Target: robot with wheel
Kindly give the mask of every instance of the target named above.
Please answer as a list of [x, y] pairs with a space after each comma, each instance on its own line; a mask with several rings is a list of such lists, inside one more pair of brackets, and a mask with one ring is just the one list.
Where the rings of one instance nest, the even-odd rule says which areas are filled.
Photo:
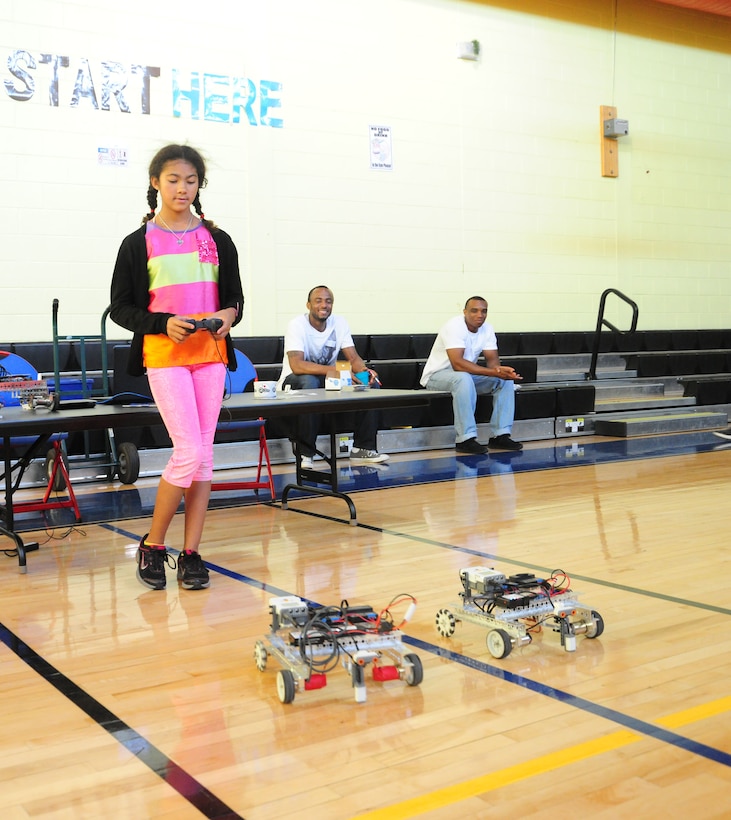
[[23, 376], [14, 376], [8, 375], [4, 368], [0, 365], [0, 408], [5, 402], [17, 404], [27, 411], [35, 411], [40, 408], [48, 410], [56, 410], [58, 406], [58, 400], [56, 395], [52, 394], [45, 379], [35, 379]]
[[569, 578], [562, 570], [554, 570], [548, 578], [543, 579], [529, 573], [520, 573], [508, 577], [492, 568], [481, 566], [459, 570], [462, 588], [460, 603], [438, 610], [435, 621], [437, 632], [444, 637], [450, 637], [454, 634], [457, 621], [469, 621], [489, 628], [486, 640], [488, 650], [492, 656], [499, 659], [507, 657], [515, 646], [527, 645], [544, 624], [549, 624], [553, 631], [560, 633], [561, 644], [566, 651], [576, 651], [576, 635], [584, 634], [587, 638], [598, 638], [604, 630], [604, 622], [599, 613], [580, 604], [569, 586]]
[[[404, 595], [396, 598], [379, 614], [369, 606], [351, 606], [344, 600], [339, 607], [315, 607], [294, 596], [270, 598], [271, 631], [269, 635], [255, 643], [254, 660], [259, 671], [265, 671], [270, 654], [282, 667], [277, 674], [277, 694], [282, 703], [292, 703], [297, 691], [306, 691], [325, 687], [328, 674], [340, 661], [351, 677], [356, 702], [366, 701], [365, 669], [371, 663], [373, 681], [403, 680], [410, 686], [418, 686], [423, 678], [423, 670], [419, 655], [403, 651], [401, 627], [413, 616], [416, 603], [412, 596]], [[406, 601], [411, 601], [402, 622], [396, 626], [389, 608]]]

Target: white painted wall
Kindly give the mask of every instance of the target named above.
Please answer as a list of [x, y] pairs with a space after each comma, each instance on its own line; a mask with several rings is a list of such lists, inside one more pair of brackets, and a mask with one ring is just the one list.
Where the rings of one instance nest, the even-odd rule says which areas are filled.
[[[231, 233], [240, 251], [247, 307], [238, 335], [281, 334], [313, 284], [328, 283], [355, 333], [433, 332], [475, 292], [487, 296], [497, 330], [593, 329], [600, 295], [605, 288], [618, 287], [640, 304], [640, 328], [727, 326], [731, 300], [729, 213], [731, 110], [731, 22], [644, 0], [619, 0], [601, 0], [581, 4], [460, 2], [453, 0], [309, 0], [147, 2], [0, 0], [0, 141], [3, 157], [0, 209], [0, 342], [51, 340], [51, 300], [60, 299], [60, 334], [98, 334], [117, 248], [146, 212], [147, 166], [156, 149], [170, 141], [189, 141], [209, 158], [209, 186], [201, 195], [206, 214]], [[150, 78], [149, 113], [143, 113], [140, 77], [132, 74], [123, 93], [131, 110], [124, 114], [113, 97], [102, 111], [103, 62], [159, 67], [159, 76]], [[619, 179], [600, 177], [599, 108], [611, 104], [630, 122], [630, 136], [619, 140]], [[186, 84], [192, 72], [218, 78], [211, 110], [224, 122], [193, 114], [184, 100], [174, 116], [174, 76]], [[257, 88], [256, 123], [226, 121], [233, 78], [249, 78]], [[393, 170], [370, 170], [370, 125], [390, 126], [393, 144]], [[267, 115], [284, 125], [262, 124], [257, 96], [262, 82], [280, 84]], [[58, 105], [49, 104], [51, 71], [41, 54], [66, 56], [70, 65], [58, 69]], [[34, 61], [33, 88], [10, 69], [24, 49]], [[476, 39], [482, 44], [479, 62], [457, 60], [456, 42]], [[117, 168], [98, 164], [99, 148], [123, 148], [128, 164]], [[72, 105], [75, 81], [87, 64], [98, 107], [93, 107], [91, 87]], [[609, 317], [622, 325], [627, 313], [618, 308]], [[110, 324], [109, 339], [129, 335]]]

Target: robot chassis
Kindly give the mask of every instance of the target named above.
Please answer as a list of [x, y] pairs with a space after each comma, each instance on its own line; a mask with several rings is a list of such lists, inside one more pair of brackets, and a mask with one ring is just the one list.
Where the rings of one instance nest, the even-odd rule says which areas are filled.
[[556, 581], [569, 580], [562, 571], [556, 569], [549, 580], [536, 578], [533, 574], [523, 573], [508, 577], [492, 568], [482, 566], [459, 570], [463, 589], [460, 594], [461, 602], [450, 609], [444, 608], [437, 612], [435, 621], [437, 632], [444, 637], [452, 637], [457, 621], [466, 621], [485, 626], [489, 629], [486, 639], [487, 648], [493, 657], [499, 659], [507, 657], [515, 646], [528, 645], [532, 640], [531, 629], [548, 622], [554, 631], [560, 633], [561, 644], [567, 652], [576, 651], [576, 635], [582, 634], [591, 639], [599, 637], [604, 631], [604, 621], [599, 613], [580, 604], [570, 588], [557, 586]]
[[17, 399], [20, 406], [27, 411], [34, 411], [40, 408], [50, 410], [58, 410], [58, 397], [50, 392], [47, 381], [43, 379], [31, 379], [15, 376], [0, 376], [0, 391], [9, 393], [11, 397]]
[[[283, 667], [277, 672], [276, 688], [279, 699], [283, 704], [292, 703], [297, 692], [323, 688], [327, 683], [326, 673], [337, 666], [338, 657], [351, 677], [356, 703], [366, 702], [365, 668], [373, 662], [372, 674], [375, 681], [404, 680], [408, 686], [418, 686], [423, 679], [423, 667], [418, 655], [404, 651], [401, 644], [402, 632], [387, 621], [381, 621], [377, 613], [369, 606], [348, 606], [346, 601], [339, 607], [314, 607], [295, 596], [270, 598], [271, 633], [255, 643], [254, 658], [257, 669], [264, 672], [270, 655]], [[403, 623], [409, 620], [416, 606], [412, 602]]]

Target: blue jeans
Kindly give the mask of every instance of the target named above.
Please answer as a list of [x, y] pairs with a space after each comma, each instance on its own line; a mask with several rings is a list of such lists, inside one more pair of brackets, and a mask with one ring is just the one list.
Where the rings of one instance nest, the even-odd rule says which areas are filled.
[[436, 372], [430, 377], [426, 387], [430, 390], [451, 392], [454, 416], [455, 438], [457, 443], [477, 437], [477, 427], [475, 419], [475, 411], [478, 394], [491, 394], [493, 398], [493, 407], [490, 422], [490, 436], [494, 437], [511, 432], [514, 418], [515, 400], [515, 383], [511, 380], [505, 380], [493, 377], [472, 375], [466, 372], [449, 369]]

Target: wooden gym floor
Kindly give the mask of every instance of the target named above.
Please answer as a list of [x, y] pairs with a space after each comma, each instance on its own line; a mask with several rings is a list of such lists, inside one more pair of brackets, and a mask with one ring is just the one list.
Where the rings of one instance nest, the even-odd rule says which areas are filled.
[[[166, 592], [148, 591], [135, 578], [135, 548], [148, 525], [157, 479], [141, 479], [135, 487], [88, 485], [77, 488], [85, 523], [46, 531], [31, 517], [25, 539], [43, 541], [21, 576], [15, 557], [0, 562], [0, 691], [4, 705], [0, 733], [3, 818], [267, 818], [526, 818], [562, 815], [596, 818], [727, 818], [731, 813], [731, 653], [730, 444], [706, 432], [635, 440], [584, 438], [529, 443], [521, 457], [459, 458], [446, 451], [397, 455], [384, 470], [341, 467], [341, 479], [357, 505], [359, 526], [349, 526], [343, 501], [300, 497], [288, 506], [217, 498], [209, 514], [202, 553], [211, 571], [211, 589], [195, 592], [180, 590], [170, 570]], [[423, 664], [422, 685], [367, 679], [365, 702], [357, 703], [347, 670], [335, 668], [323, 689], [298, 692], [292, 704], [279, 702], [275, 658], [260, 672], [253, 660], [254, 643], [269, 633], [268, 599], [291, 594], [321, 605], [368, 604], [379, 612], [401, 593], [418, 599], [416, 612], [404, 629], [404, 642]], [[575, 652], [564, 651], [558, 634], [548, 628], [500, 661], [489, 653], [483, 626], [461, 621], [450, 639], [435, 630], [435, 613], [458, 602], [460, 568], [491, 566], [507, 574], [566, 572], [580, 601], [601, 614], [606, 630], [595, 640], [579, 634]], [[170, 530], [170, 547], [179, 547], [183, 521], [179, 514]], [[291, 468], [280, 468], [278, 486], [292, 478]]]

